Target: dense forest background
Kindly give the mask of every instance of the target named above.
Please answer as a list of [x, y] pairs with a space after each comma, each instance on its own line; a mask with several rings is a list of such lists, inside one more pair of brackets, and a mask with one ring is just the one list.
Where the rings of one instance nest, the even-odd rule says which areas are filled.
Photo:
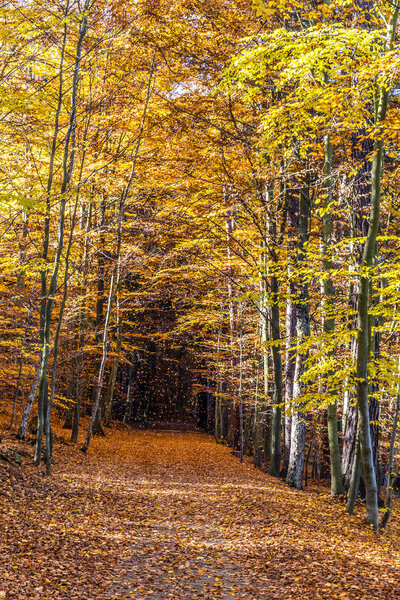
[[399, 485], [400, 448], [396, 430], [399, 408], [400, 344], [400, 215], [399, 200], [400, 62], [397, 35], [398, 8], [395, 2], [360, 0], [303, 1], [165, 0], [11, 0], [1, 2], [0, 25], [1, 160], [0, 165], [0, 283], [1, 305], [0, 356], [1, 409], [17, 437], [36, 436], [35, 465], [44, 460], [48, 475], [51, 471], [53, 419], [62, 419], [77, 443], [83, 419], [86, 453], [93, 433], [102, 433], [112, 419], [139, 426], [153, 420], [196, 420], [241, 457], [250, 454], [255, 464], [301, 489], [310, 477], [331, 482], [332, 495], [347, 494], [347, 510], [352, 513], [358, 493], [365, 498], [367, 521], [378, 527], [378, 503], [384, 505], [382, 524], [389, 518], [393, 488]]

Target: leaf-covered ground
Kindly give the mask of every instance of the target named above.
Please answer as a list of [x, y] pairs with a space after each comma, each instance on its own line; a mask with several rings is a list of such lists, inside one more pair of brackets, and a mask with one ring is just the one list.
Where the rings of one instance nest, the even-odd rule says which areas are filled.
[[[254, 469], [249, 461], [242, 466], [226, 447], [218, 446], [211, 437], [200, 433], [118, 430], [101, 439], [95, 438], [87, 456], [68, 444], [58, 445], [52, 479], [40, 478], [27, 455], [21, 467], [0, 463], [0, 598], [16, 599], [115, 600], [130, 599], [264, 599], [329, 600], [400, 599], [400, 519], [398, 502], [387, 532], [376, 536], [362, 521], [362, 506], [354, 517], [345, 516], [343, 505], [330, 499], [329, 493], [301, 492], [290, 489], [282, 482]], [[10, 438], [7, 443], [15, 448], [23, 448]]]

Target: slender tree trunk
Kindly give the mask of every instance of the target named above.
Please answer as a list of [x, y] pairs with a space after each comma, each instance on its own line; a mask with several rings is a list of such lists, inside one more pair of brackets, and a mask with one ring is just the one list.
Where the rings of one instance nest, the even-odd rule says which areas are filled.
[[354, 398], [352, 405], [351, 403], [347, 409], [346, 424], [344, 432], [342, 460], [342, 470], [344, 490], [347, 491], [349, 490], [352, 473], [352, 469], [356, 448], [356, 440], [358, 420], [358, 411], [356, 403]]
[[285, 392], [284, 401], [285, 407], [284, 430], [284, 440], [285, 446], [284, 450], [283, 471], [282, 476], [286, 477], [289, 463], [291, 440], [292, 410], [295, 372], [295, 363], [296, 353], [294, 344], [294, 340], [296, 335], [296, 306], [293, 300], [294, 290], [293, 282], [289, 283], [288, 296], [286, 303], [286, 347], [285, 370]]
[[[360, 446], [366, 494], [366, 521], [378, 528], [378, 509], [376, 476], [375, 472], [370, 430], [368, 396], [368, 375], [367, 371], [370, 345], [368, 319], [369, 295], [369, 276], [360, 276], [360, 286], [358, 304], [358, 326], [357, 369], [357, 390], [358, 416], [360, 431]], [[379, 220], [379, 197], [377, 193], [375, 180], [372, 195], [370, 225], [362, 263], [363, 268], [371, 266]], [[374, 180], [377, 176], [378, 166], [374, 165]]]
[[104, 326], [102, 350], [102, 358], [99, 371], [97, 384], [95, 390], [95, 400], [92, 409], [91, 417], [85, 442], [81, 449], [86, 454], [91, 439], [99, 405], [102, 389], [104, 375], [108, 351], [108, 343], [109, 325], [111, 316], [114, 293], [115, 281], [117, 274], [114, 272], [111, 277], [108, 299], [105, 323]]
[[[334, 333], [335, 328], [333, 295], [334, 296], [332, 280], [330, 274], [332, 267], [331, 249], [332, 227], [331, 202], [332, 204], [332, 146], [329, 134], [325, 135], [325, 188], [326, 192], [325, 209], [323, 217], [323, 234], [324, 270], [328, 275], [324, 280], [324, 291], [326, 306], [326, 312], [324, 322], [324, 332], [331, 337]], [[338, 429], [337, 406], [335, 396], [327, 406], [327, 417], [330, 459], [331, 481], [331, 495], [338, 495], [343, 493], [340, 453], [338, 433]], [[330, 393], [329, 387], [332, 372], [328, 372], [326, 385], [328, 394]]]
[[346, 512], [353, 515], [356, 500], [358, 495], [359, 486], [361, 478], [362, 470], [361, 458], [360, 443], [360, 436], [359, 427], [357, 427], [357, 431], [355, 439], [354, 450], [354, 454], [352, 466], [351, 476], [349, 484], [349, 488], [347, 498]]
[[[105, 241], [106, 207], [107, 203], [103, 194], [100, 207], [100, 230], [99, 241], [100, 245], [98, 251], [98, 262], [96, 284], [97, 289], [96, 306], [96, 324], [94, 340], [96, 347], [101, 347], [102, 338], [101, 327], [103, 325], [105, 294], [105, 251], [104, 253]], [[92, 406], [95, 404], [96, 400], [98, 374], [101, 363], [101, 358], [100, 361], [95, 361], [94, 369], [93, 384], [91, 396]], [[97, 412], [95, 422], [93, 428], [93, 433], [97, 435], [105, 435], [101, 421], [101, 404]]]
[[[372, 165], [371, 194], [371, 204], [368, 233], [363, 251], [361, 266], [363, 270], [360, 278], [358, 302], [358, 330], [357, 367], [357, 394], [360, 435], [360, 446], [366, 496], [366, 520], [378, 529], [378, 508], [377, 487], [369, 419], [368, 392], [368, 367], [370, 348], [370, 336], [368, 311], [369, 307], [370, 279], [369, 271], [374, 261], [380, 218], [381, 181], [383, 169], [383, 159], [384, 143], [381, 133], [374, 141], [374, 155]], [[380, 90], [377, 105], [375, 122], [377, 127], [381, 127], [386, 117], [388, 98], [388, 86], [382, 86]], [[399, 8], [395, 6], [388, 28], [388, 34], [387, 47], [392, 47], [396, 33]]]
[[[306, 363], [308, 356], [308, 351], [297, 348], [294, 390], [293, 398], [294, 402], [294, 412], [292, 417], [291, 438], [291, 444], [288, 469], [286, 480], [288, 484], [298, 489], [302, 489], [302, 482], [306, 436], [306, 419], [302, 397], [305, 392], [305, 386], [302, 377], [306, 369]], [[298, 296], [296, 300], [296, 325], [297, 343], [302, 344], [310, 336], [309, 319], [308, 283], [301, 271], [305, 264], [306, 258], [306, 250], [305, 246], [308, 236], [308, 229], [310, 210], [309, 188], [303, 188], [300, 193], [298, 238], [297, 247], [297, 267], [300, 272], [300, 284]]]
[[242, 320], [243, 316], [242, 315], [243, 307], [241, 302], [239, 308], [239, 387], [238, 392], [239, 400], [238, 404], [239, 414], [239, 423], [240, 457], [240, 461], [243, 462], [244, 456], [244, 425], [243, 402], [243, 333], [242, 329], [243, 325]]
[[[282, 416], [283, 386], [281, 348], [280, 342], [281, 338], [280, 325], [279, 300], [279, 285], [277, 273], [277, 256], [275, 250], [275, 245], [277, 242], [277, 236], [276, 223], [271, 219], [267, 219], [267, 233], [269, 240], [269, 253], [271, 263], [276, 263], [268, 269], [270, 273], [266, 272], [265, 277], [269, 275], [270, 287], [270, 308], [269, 331], [270, 338], [273, 343], [272, 348], [273, 382], [272, 417], [271, 421], [270, 450], [271, 466], [270, 471], [272, 475], [279, 476], [280, 471], [281, 451]], [[272, 207], [272, 192], [267, 191], [267, 203]], [[267, 281], [265, 287], [267, 290]]]
[[[389, 454], [388, 471], [387, 478], [386, 497], [385, 510], [382, 516], [381, 527], [385, 528], [390, 516], [391, 512], [393, 489], [393, 476], [395, 475], [393, 472], [394, 456], [396, 439], [400, 408], [400, 382], [397, 385], [392, 429], [390, 443]], [[400, 356], [398, 362], [398, 378], [400, 375]]]
[[[47, 287], [47, 268], [43, 268], [40, 273], [41, 279], [41, 293], [39, 335], [41, 347], [41, 361], [38, 386], [39, 387], [38, 404], [38, 424], [37, 439], [34, 462], [37, 466], [41, 459], [44, 424], [44, 417], [47, 401], [44, 394], [47, 394], [47, 366], [49, 347], [49, 341], [46, 337], [50, 324], [46, 326], [48, 298]], [[63, 87], [64, 61], [67, 42], [67, 17], [69, 13], [69, 0], [66, 1], [65, 12], [64, 31], [61, 51], [59, 73], [59, 88], [56, 112], [55, 113], [54, 130], [50, 155], [48, 180], [47, 185], [42, 258], [43, 264], [47, 263], [50, 238], [51, 196], [54, 176], [56, 152], [58, 143], [58, 137], [60, 130], [60, 119], [64, 94]], [[69, 126], [66, 138], [69, 145], [70, 133], [70, 128]], [[65, 141], [65, 148], [67, 144], [67, 141]]]
[[[54, 399], [55, 392], [57, 368], [59, 345], [59, 339], [62, 325], [63, 317], [67, 299], [70, 255], [73, 243], [73, 237], [80, 195], [80, 189], [82, 182], [83, 170], [85, 162], [86, 150], [84, 150], [82, 157], [74, 209], [70, 226], [70, 231], [67, 248], [65, 255], [65, 269], [63, 285], [63, 293], [54, 340], [54, 347], [52, 371], [51, 379], [50, 396], [45, 414], [44, 426], [46, 439], [45, 459], [47, 476], [51, 474], [51, 467], [53, 440], [50, 422], [50, 418]], [[91, 117], [90, 111], [83, 138], [83, 143], [86, 143]], [[71, 412], [71, 428], [72, 426], [72, 410]], [[72, 163], [70, 167], [72, 170]]]
[[[288, 265], [288, 282], [286, 306], [286, 322], [285, 326], [286, 332], [285, 382], [285, 388], [284, 403], [285, 407], [284, 430], [284, 442], [285, 446], [284, 451], [282, 475], [285, 479], [288, 470], [290, 454], [294, 387], [296, 359], [295, 339], [296, 335], [296, 322], [297, 318], [296, 305], [294, 300], [296, 292], [295, 284], [292, 278], [291, 267]], [[292, 255], [295, 251], [295, 245], [293, 241], [298, 230], [299, 208], [299, 204], [298, 195], [291, 189], [286, 189], [286, 197], [288, 220], [288, 233], [290, 237], [288, 252], [288, 262], [292, 257]]]
[[230, 441], [234, 452], [240, 451], [240, 411], [239, 404], [236, 397], [236, 393], [234, 381], [237, 359], [235, 355], [235, 308], [233, 300], [233, 293], [232, 278], [233, 272], [231, 262], [231, 242], [232, 234], [236, 227], [234, 215], [234, 211], [230, 211], [226, 220], [226, 250], [228, 262], [228, 276], [227, 280], [228, 292], [229, 325], [230, 337], [231, 365], [230, 392], [230, 409], [229, 432]]
[[265, 469], [267, 472], [270, 468], [271, 460], [272, 419], [272, 409], [270, 401], [269, 386], [269, 375], [270, 371], [269, 358], [269, 350], [266, 345], [268, 340], [269, 326], [268, 301], [268, 283], [266, 275], [266, 257], [264, 253], [263, 262], [263, 266], [264, 274], [261, 279], [261, 323], [261, 338], [260, 336], [262, 355], [262, 368], [263, 390], [264, 420], [264, 457]]
[[216, 377], [217, 381], [216, 390], [215, 404], [214, 425], [214, 431], [216, 442], [219, 443], [222, 441], [222, 404], [221, 400], [222, 390], [222, 376], [220, 360], [220, 342], [222, 333], [223, 313], [223, 309], [221, 305], [221, 315], [220, 322], [218, 330], [217, 342], [216, 355]]
[[123, 324], [122, 317], [119, 313], [117, 324], [117, 333], [116, 350], [115, 355], [113, 360], [106, 394], [104, 408], [104, 421], [105, 425], [109, 425], [111, 421], [113, 400], [114, 396], [114, 392], [118, 369], [120, 362], [121, 357], [122, 337], [122, 326]]
[[[134, 367], [131, 363], [128, 370], [128, 382], [127, 397], [127, 401], [125, 410], [123, 418], [123, 423], [128, 423], [132, 420], [133, 412], [133, 408], [135, 401], [133, 390], [134, 372]], [[133, 361], [133, 354], [130, 360]], [[136, 417], [136, 412], [134, 416]]]
[[[66, 137], [64, 143], [64, 151], [62, 165], [62, 180], [60, 192], [60, 209], [58, 227], [58, 239], [52, 274], [48, 290], [47, 291], [46, 273], [42, 271], [42, 292], [46, 292], [42, 295], [41, 328], [43, 345], [41, 370], [39, 384], [38, 409], [38, 425], [37, 438], [34, 461], [35, 466], [39, 466], [41, 460], [42, 448], [46, 414], [49, 408], [47, 371], [50, 352], [50, 334], [55, 292], [56, 294], [61, 257], [64, 245], [65, 214], [67, 197], [66, 196], [67, 189], [71, 180], [74, 165], [75, 151], [75, 135], [77, 104], [77, 99], [81, 58], [83, 41], [87, 30], [87, 15], [91, 0], [86, 0], [83, 10], [79, 31], [79, 35], [77, 44], [71, 95], [71, 105], [69, 122]], [[45, 244], [48, 248], [48, 235]], [[49, 438], [49, 449], [51, 443]]]
[[23, 412], [20, 425], [17, 434], [17, 439], [24, 439], [30, 416], [35, 399], [39, 383], [41, 367], [41, 359], [40, 357], [36, 367], [36, 370], [33, 382], [32, 382], [28, 398], [25, 408]]
[[[73, 413], [73, 421], [71, 435], [71, 443], [77, 443], [78, 439], [80, 424], [80, 418], [81, 404], [83, 392], [83, 386], [82, 373], [84, 365], [84, 351], [83, 351], [85, 339], [85, 326], [86, 302], [85, 293], [87, 286], [87, 273], [86, 271], [88, 255], [88, 235], [92, 225], [92, 209], [93, 205], [90, 201], [86, 219], [86, 225], [84, 246], [82, 262], [82, 267], [84, 271], [82, 286], [84, 293], [80, 302], [79, 313], [79, 321], [78, 346], [77, 350], [78, 354], [76, 385], [76, 400]], [[82, 208], [82, 230], [83, 226], [84, 212]]]
[[261, 433], [262, 429], [261, 424], [261, 419], [259, 401], [259, 393], [260, 371], [260, 359], [261, 358], [257, 357], [256, 375], [256, 379], [254, 399], [254, 417], [253, 440], [253, 462], [255, 467], [257, 468], [261, 467], [262, 463], [262, 447], [261, 440], [262, 436]]
[[50, 420], [51, 412], [54, 400], [57, 368], [59, 345], [59, 339], [61, 330], [64, 311], [67, 299], [68, 285], [69, 263], [70, 254], [72, 246], [76, 215], [78, 204], [79, 194], [77, 194], [71, 225], [71, 227], [65, 259], [65, 271], [63, 285], [63, 293], [54, 340], [53, 364], [51, 374], [51, 379], [50, 394], [44, 417], [44, 426], [46, 441], [45, 454], [46, 472], [47, 476], [51, 474], [52, 449], [53, 444]]
[[274, 375], [274, 390], [272, 420], [271, 453], [271, 474], [278, 477], [280, 472], [281, 452], [282, 409], [283, 393], [282, 368], [281, 350], [281, 346], [276, 344], [281, 338], [280, 333], [279, 300], [278, 293], [278, 280], [276, 275], [271, 275], [271, 330], [272, 340], [275, 342], [272, 347], [272, 352]]
[[13, 426], [16, 414], [17, 404], [19, 393], [22, 373], [23, 363], [23, 353], [21, 352], [19, 364], [19, 367], [15, 391], [11, 418], [8, 426], [7, 429], [10, 430]]

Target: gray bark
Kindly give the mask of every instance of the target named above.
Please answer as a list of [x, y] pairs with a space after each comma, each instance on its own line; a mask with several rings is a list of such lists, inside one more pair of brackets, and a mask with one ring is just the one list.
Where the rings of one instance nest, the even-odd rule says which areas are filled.
[[292, 298], [294, 291], [294, 286], [290, 283], [288, 293], [288, 298], [286, 304], [286, 347], [285, 370], [285, 391], [284, 400], [285, 408], [284, 431], [284, 445], [285, 443], [284, 453], [283, 468], [284, 476], [286, 476], [289, 463], [291, 440], [292, 410], [295, 372], [295, 363], [296, 353], [294, 343], [294, 339], [296, 335], [296, 307]]
[[39, 382], [41, 367], [41, 357], [37, 364], [34, 379], [31, 386], [27, 402], [23, 412], [19, 428], [17, 434], [18, 439], [24, 439], [29, 420], [33, 405], [35, 400]]
[[115, 281], [117, 274], [114, 272], [111, 277], [106, 316], [104, 327], [102, 349], [102, 358], [99, 371], [97, 383], [95, 390], [95, 400], [92, 409], [91, 417], [85, 442], [81, 449], [86, 454], [91, 439], [99, 405], [103, 382], [105, 368], [107, 359], [108, 349], [108, 339], [110, 318], [111, 318], [112, 305], [114, 294]]
[[[385, 528], [390, 516], [391, 512], [393, 489], [393, 474], [394, 455], [398, 423], [400, 408], [400, 384], [398, 384], [396, 391], [395, 406], [393, 418], [393, 423], [390, 442], [389, 454], [388, 471], [387, 478], [386, 497], [385, 510], [382, 516], [381, 527]], [[398, 362], [398, 377], [400, 374], [400, 356]]]
[[[280, 345], [273, 344], [272, 348], [272, 352], [274, 375], [274, 390], [273, 403], [271, 435], [271, 474], [278, 477], [280, 472], [281, 450], [282, 409], [283, 393], [282, 368], [281, 349]], [[280, 340], [280, 324], [279, 309], [278, 286], [278, 281], [276, 275], [271, 275], [271, 333], [272, 339], [275, 343]]]
[[[302, 397], [305, 392], [305, 385], [301, 378], [306, 369], [306, 363], [308, 356], [308, 352], [298, 348], [296, 357], [295, 376], [293, 399], [294, 407], [291, 431], [291, 444], [288, 469], [286, 479], [288, 484], [298, 489], [302, 489], [302, 482], [306, 436], [306, 417]], [[308, 285], [306, 278], [301, 273], [301, 269], [304, 265], [306, 260], [306, 251], [305, 246], [308, 236], [308, 228], [310, 209], [309, 188], [303, 188], [300, 193], [299, 218], [297, 250], [297, 266], [300, 272], [299, 292], [296, 299], [296, 331], [298, 344], [302, 343], [310, 336]]]
[[360, 440], [360, 436], [359, 427], [357, 427], [357, 433], [355, 438], [354, 453], [352, 468], [347, 499], [346, 512], [353, 514], [358, 493], [361, 476], [362, 468], [361, 459]]
[[[325, 210], [323, 218], [323, 245], [324, 257], [323, 261], [324, 271], [329, 275], [324, 280], [324, 293], [326, 306], [324, 322], [324, 332], [329, 335], [333, 334], [335, 329], [333, 292], [333, 283], [329, 274], [332, 269], [331, 247], [332, 229], [332, 216], [330, 211], [330, 207], [332, 202], [332, 146], [329, 134], [325, 135], [325, 185], [326, 193]], [[329, 403], [327, 409], [327, 418], [331, 475], [331, 495], [340, 495], [343, 491], [340, 454], [338, 432], [337, 406], [335, 397]], [[327, 377], [328, 395], [329, 393], [329, 380], [332, 373], [328, 373]]]
[[[281, 448], [282, 414], [283, 390], [282, 361], [281, 354], [281, 345], [276, 343], [281, 340], [280, 324], [279, 301], [279, 283], [275, 268], [271, 266], [270, 273], [270, 305], [269, 334], [271, 341], [273, 341], [272, 349], [273, 380], [274, 384], [273, 388], [272, 409], [271, 432], [270, 440], [271, 446], [270, 454], [271, 458], [271, 467], [270, 471], [273, 476], [280, 476]], [[269, 239], [268, 248], [271, 262], [277, 262], [277, 258], [275, 250], [275, 245], [277, 242], [277, 229], [276, 224], [273, 219], [267, 219], [267, 228]], [[272, 192], [267, 192], [267, 199], [271, 204], [272, 196]]]
[[[296, 356], [295, 342], [296, 332], [296, 306], [294, 301], [296, 290], [294, 282], [291, 278], [291, 267], [288, 265], [288, 276], [289, 280], [287, 292], [286, 309], [286, 345], [285, 368], [285, 386], [284, 403], [285, 407], [284, 430], [284, 445], [285, 443], [283, 462], [283, 476], [286, 477], [289, 463], [291, 442], [291, 435], [293, 404], [294, 382], [295, 378]], [[287, 214], [288, 220], [288, 232], [290, 239], [294, 239], [298, 232], [299, 216], [299, 202], [298, 195], [291, 188], [286, 191]], [[293, 241], [289, 241], [289, 249], [291, 253], [295, 253], [295, 245]]]
[[342, 460], [342, 469], [344, 489], [347, 491], [350, 486], [352, 472], [352, 468], [356, 447], [356, 439], [358, 419], [358, 410], [355, 400], [348, 406], [346, 420], [346, 426], [344, 432]]
[[[376, 251], [376, 243], [380, 219], [381, 180], [383, 169], [383, 158], [384, 142], [381, 136], [374, 140], [374, 156], [372, 166], [371, 191], [371, 206], [368, 232], [363, 251], [361, 265], [363, 271], [360, 277], [358, 305], [358, 330], [357, 367], [357, 393], [361, 456], [366, 494], [366, 522], [373, 524], [374, 528], [378, 529], [378, 506], [377, 487], [369, 419], [368, 392], [368, 366], [370, 349], [369, 308], [370, 276], [367, 270], [372, 266]], [[388, 89], [382, 85], [377, 103], [375, 123], [379, 128], [386, 118], [388, 98]], [[392, 47], [396, 32], [399, 8], [395, 7], [388, 27], [387, 48]]]
[[[112, 414], [112, 407], [114, 395], [114, 390], [117, 376], [118, 368], [120, 363], [122, 342], [122, 327], [123, 323], [122, 316], [118, 314], [117, 331], [116, 354], [113, 360], [109, 379], [107, 389], [104, 406], [104, 422], [106, 426], [110, 423]], [[117, 306], [118, 304], [118, 297], [117, 299]]]

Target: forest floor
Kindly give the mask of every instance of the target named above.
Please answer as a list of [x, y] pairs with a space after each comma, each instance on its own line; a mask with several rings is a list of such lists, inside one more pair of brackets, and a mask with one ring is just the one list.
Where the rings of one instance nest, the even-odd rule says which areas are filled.
[[15, 438], [3, 439], [3, 445], [26, 452], [22, 467], [0, 462], [0, 597], [15, 600], [53, 599], [72, 600], [184, 599], [343, 600], [380, 599], [400, 599], [400, 507], [397, 500], [387, 532], [376, 535], [363, 521], [363, 507], [359, 506], [354, 516], [345, 515], [343, 504], [330, 498], [327, 490], [319, 494], [315, 490], [297, 491], [254, 468], [249, 460], [242, 465], [227, 448], [216, 444], [212, 437], [195, 432], [145, 431], [121, 429], [108, 432], [107, 438], [94, 438], [86, 456], [69, 443], [56, 443], [54, 472], [51, 478], [42, 477], [31, 464], [32, 447], [16, 442]]

